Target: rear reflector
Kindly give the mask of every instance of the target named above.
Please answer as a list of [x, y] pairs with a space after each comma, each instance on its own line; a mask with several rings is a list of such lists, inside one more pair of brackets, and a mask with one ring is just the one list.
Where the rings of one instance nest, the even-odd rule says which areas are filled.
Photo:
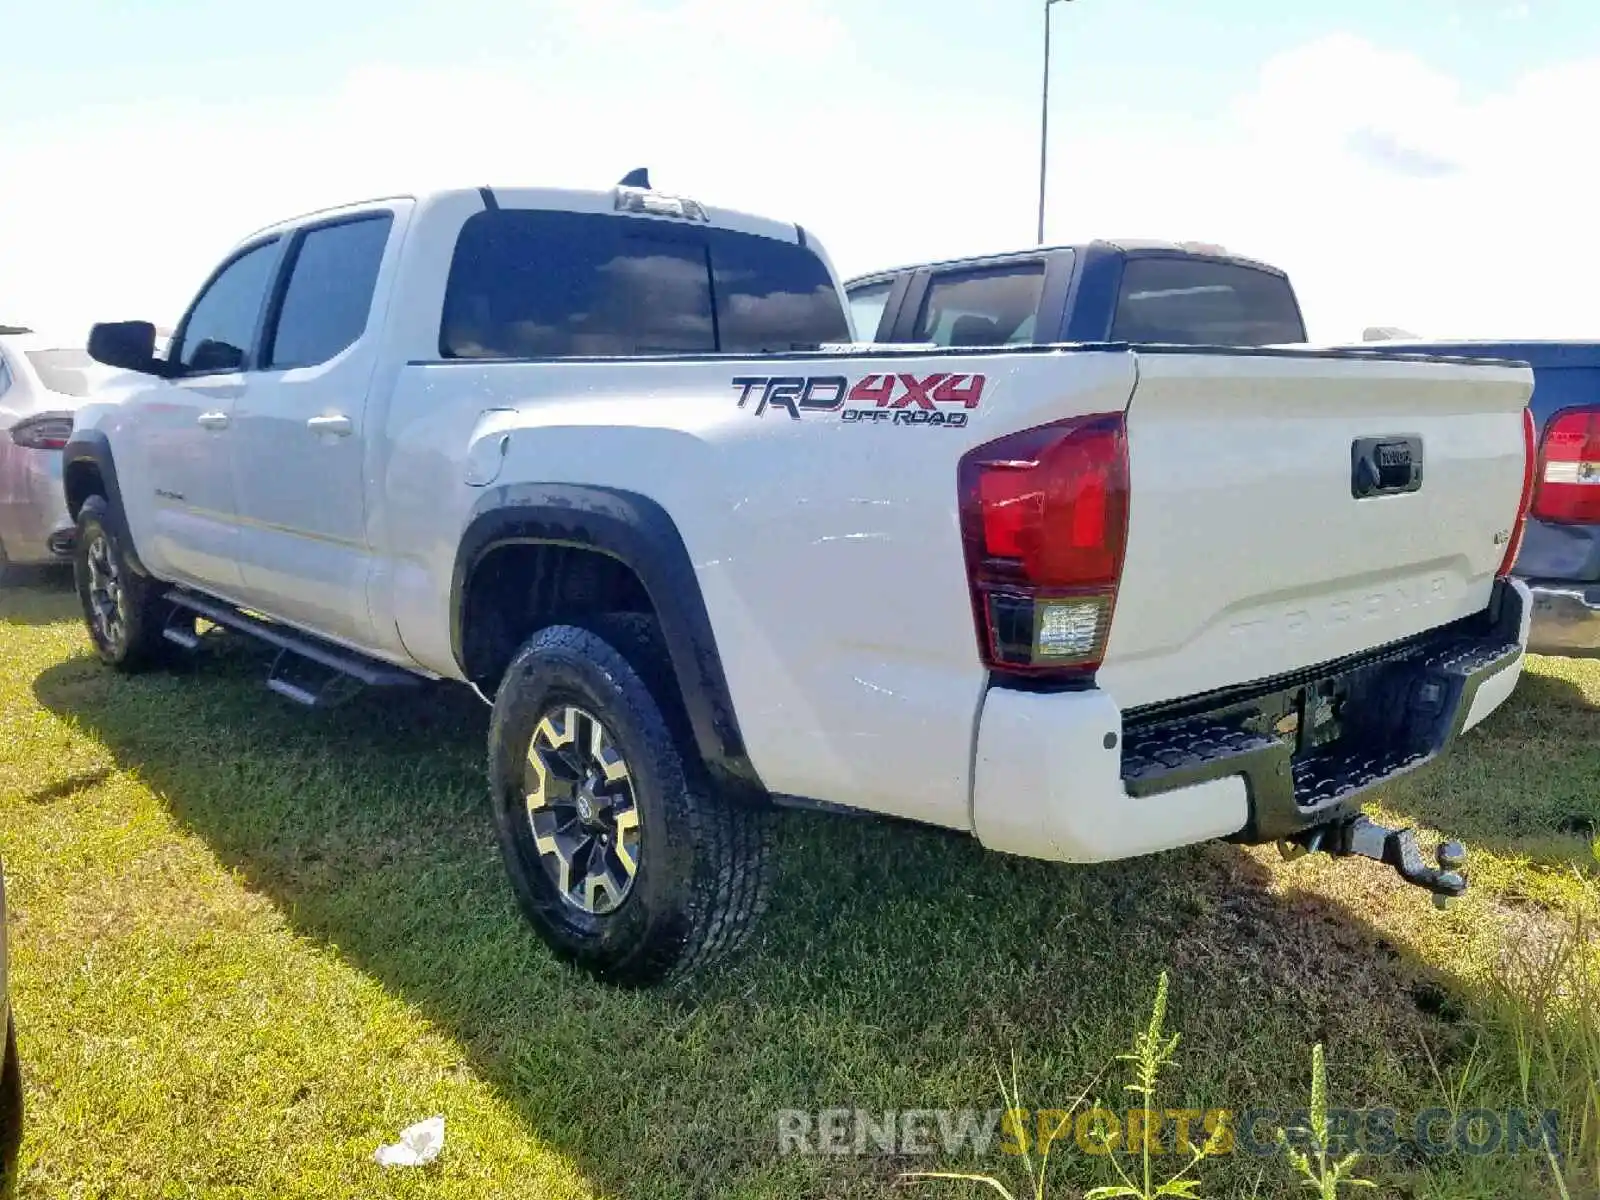
[[1519, 504], [1497, 576], [1503, 578], [1511, 574], [1523, 541], [1535, 484], [1536, 452], [1534, 419], [1531, 411], [1525, 408], [1523, 412], [1523, 476]]
[[14, 443], [24, 448], [43, 450], [60, 450], [68, 443], [75, 421], [71, 414], [50, 413], [27, 418], [11, 426], [11, 437]]
[[1600, 406], [1565, 410], [1552, 417], [1544, 431], [1532, 512], [1539, 520], [1565, 524], [1600, 524]]
[[1092, 674], [1104, 657], [1125, 550], [1129, 492], [1126, 435], [1121, 413], [1076, 418], [1014, 434], [969, 451], [961, 460], [958, 476], [961, 524], [980, 653], [985, 664], [996, 671], [1073, 676]]

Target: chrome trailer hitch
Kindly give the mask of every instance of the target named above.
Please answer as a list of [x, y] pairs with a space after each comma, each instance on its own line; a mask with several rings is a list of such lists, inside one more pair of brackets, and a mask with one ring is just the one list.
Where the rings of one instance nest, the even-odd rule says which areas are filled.
[[1411, 828], [1393, 829], [1378, 824], [1362, 814], [1306, 830], [1279, 844], [1280, 852], [1289, 859], [1320, 850], [1336, 857], [1361, 857], [1389, 865], [1407, 882], [1430, 891], [1436, 906], [1443, 909], [1467, 890], [1465, 871], [1467, 852], [1460, 842], [1447, 841], [1438, 845], [1435, 856], [1438, 867], [1427, 865]]

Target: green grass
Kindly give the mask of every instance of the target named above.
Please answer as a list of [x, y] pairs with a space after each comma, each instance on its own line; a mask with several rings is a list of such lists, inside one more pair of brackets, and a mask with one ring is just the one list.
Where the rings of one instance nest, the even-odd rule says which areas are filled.
[[[552, 962], [516, 913], [493, 843], [482, 782], [486, 713], [470, 695], [368, 696], [326, 714], [297, 711], [263, 689], [260, 655], [231, 645], [187, 672], [120, 679], [90, 660], [71, 597], [57, 586], [0, 591], [0, 841], [11, 903], [12, 987], [27, 1078], [25, 1193], [42, 1196], [859, 1197], [925, 1192], [896, 1182], [909, 1169], [955, 1169], [1019, 1178], [1013, 1159], [778, 1156], [776, 1109], [997, 1107], [997, 1073], [1017, 1058], [1025, 1104], [1065, 1107], [1112, 1063], [1099, 1095], [1120, 1091], [1119, 1067], [1162, 969], [1170, 974], [1169, 1026], [1184, 1037], [1162, 1086], [1170, 1107], [1304, 1107], [1310, 1046], [1325, 1044], [1331, 1104], [1502, 1106], [1518, 1102], [1525, 1063], [1532, 1097], [1560, 1100], [1578, 1152], [1566, 1164], [1573, 1196], [1600, 1192], [1582, 1121], [1595, 1010], [1574, 1004], [1554, 953], [1597, 874], [1588, 844], [1600, 819], [1600, 665], [1538, 660], [1513, 702], [1436, 771], [1383, 795], [1385, 814], [1463, 837], [1473, 850], [1474, 891], [1447, 914], [1376, 866], [1217, 845], [1113, 866], [1071, 868], [992, 856], [964, 838], [884, 823], [781, 813], [775, 898], [751, 953], [724, 971], [674, 991], [610, 991]], [[1406, 1150], [1361, 1164], [1381, 1196], [1514, 1197], [1552, 1195], [1549, 1172], [1535, 1157], [1425, 1160]], [[1204, 1163], [1202, 1196], [1299, 1195], [1287, 1163], [1234, 1155]], [[370, 1154], [405, 1125], [438, 1112], [448, 1121], [440, 1162], [420, 1171], [380, 1171]], [[1112, 1178], [1103, 1161], [1057, 1146], [1050, 1195], [1075, 1196]], [[1583, 934], [1560, 962], [1594, 969], [1596, 944]]]

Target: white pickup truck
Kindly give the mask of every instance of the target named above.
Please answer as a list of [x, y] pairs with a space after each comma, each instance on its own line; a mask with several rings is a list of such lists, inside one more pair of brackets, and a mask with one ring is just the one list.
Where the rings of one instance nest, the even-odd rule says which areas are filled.
[[1066, 862], [1106, 861], [1224, 837], [1379, 858], [1439, 896], [1465, 887], [1458, 846], [1425, 865], [1409, 832], [1379, 828], [1358, 815], [1367, 790], [1431, 760], [1506, 699], [1521, 672], [1529, 603], [1508, 573], [1527, 504], [1529, 371], [1521, 367], [1368, 352], [1081, 344], [978, 350], [854, 346], [837, 277], [807, 231], [631, 186], [596, 192], [474, 188], [368, 202], [290, 220], [246, 239], [205, 284], [160, 360], [145, 322], [97, 325], [89, 349], [99, 361], [142, 374], [130, 391], [82, 409], [65, 454], [64, 486], [77, 526], [77, 580], [92, 641], [106, 663], [129, 670], [198, 644], [197, 620], [249, 633], [278, 647], [269, 686], [311, 704], [348, 676], [377, 687], [455, 679], [492, 698], [491, 799], [512, 883], [531, 921], [557, 951], [614, 982], [643, 983], [689, 968], [738, 943], [763, 901], [773, 802], [889, 814], [969, 832], [995, 850]]

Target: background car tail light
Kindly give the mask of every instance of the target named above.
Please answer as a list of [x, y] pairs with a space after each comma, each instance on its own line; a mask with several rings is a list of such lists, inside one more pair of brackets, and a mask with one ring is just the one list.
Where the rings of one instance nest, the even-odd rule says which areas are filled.
[[47, 413], [24, 419], [11, 427], [11, 438], [16, 445], [29, 449], [56, 450], [63, 449], [70, 438], [74, 422], [73, 414]]
[[1129, 477], [1125, 423], [1121, 413], [1077, 418], [1017, 433], [971, 450], [961, 459], [958, 476], [962, 532], [981, 658], [996, 671], [1065, 676], [1091, 675], [1103, 659], [1124, 558], [1128, 513]]
[[1537, 452], [1535, 438], [1535, 424], [1531, 411], [1525, 408], [1523, 414], [1524, 469], [1518, 509], [1497, 576], [1503, 578], [1510, 575], [1523, 541], [1528, 516], [1534, 493]]
[[1566, 524], [1600, 524], [1600, 406], [1564, 410], [1554, 415], [1546, 425], [1540, 450], [1532, 513], [1541, 520]]

